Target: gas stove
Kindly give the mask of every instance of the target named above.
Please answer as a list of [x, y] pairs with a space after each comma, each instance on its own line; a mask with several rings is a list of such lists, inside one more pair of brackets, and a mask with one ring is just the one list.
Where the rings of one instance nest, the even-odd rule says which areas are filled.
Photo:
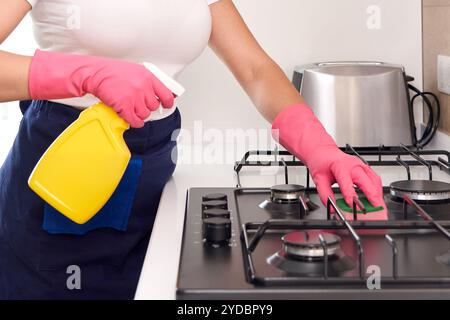
[[[416, 150], [402, 145], [397, 147], [343, 148], [345, 152], [359, 157], [382, 175], [384, 185], [384, 197], [388, 208], [377, 213], [367, 213], [361, 196], [354, 199], [353, 208], [344, 208], [330, 198], [326, 206], [322, 204], [306, 167], [286, 151], [250, 151], [234, 166], [238, 186], [231, 188], [191, 188], [187, 194], [186, 213], [177, 287], [177, 299], [371, 299], [388, 298], [413, 299], [420, 298], [441, 299], [450, 297], [450, 152], [441, 150]], [[283, 181], [273, 185], [260, 187], [243, 186], [242, 181], [248, 169], [272, 168], [274, 175], [282, 176]], [[342, 197], [338, 188], [333, 188], [337, 199]]]

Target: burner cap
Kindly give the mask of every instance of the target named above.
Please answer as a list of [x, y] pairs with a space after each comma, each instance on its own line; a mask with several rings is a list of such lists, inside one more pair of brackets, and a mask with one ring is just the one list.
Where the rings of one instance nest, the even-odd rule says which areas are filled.
[[283, 184], [285, 185], [281, 185], [273, 186], [271, 189], [271, 201], [277, 203], [284, 203], [299, 202], [299, 199], [305, 189], [304, 187], [300, 185], [288, 184]]
[[327, 252], [328, 256], [335, 255], [340, 249], [341, 238], [335, 235], [314, 230], [315, 231], [299, 231], [288, 234], [283, 237], [282, 236], [283, 248], [287, 255], [295, 258], [310, 259], [323, 258], [325, 255], [319, 236], [321, 234], [327, 246]]
[[438, 181], [420, 180], [406, 180], [392, 183], [390, 187], [390, 192], [392, 196], [398, 198], [402, 198], [406, 195], [410, 197], [412, 200], [419, 201], [446, 201], [450, 199], [450, 184], [443, 182]]

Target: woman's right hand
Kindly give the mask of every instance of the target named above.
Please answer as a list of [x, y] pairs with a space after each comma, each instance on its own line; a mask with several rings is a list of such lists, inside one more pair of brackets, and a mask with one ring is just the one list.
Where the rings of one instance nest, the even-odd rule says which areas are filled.
[[167, 87], [142, 65], [124, 61], [91, 56], [75, 55], [37, 50], [32, 60], [29, 75], [29, 90], [31, 98], [37, 100], [59, 99], [83, 96], [88, 93], [93, 94], [103, 102], [116, 110], [117, 113], [133, 127], [138, 128], [144, 126], [144, 120], [150, 116], [151, 112], [156, 111], [161, 104], [164, 108], [173, 108], [174, 100], [174, 95]]

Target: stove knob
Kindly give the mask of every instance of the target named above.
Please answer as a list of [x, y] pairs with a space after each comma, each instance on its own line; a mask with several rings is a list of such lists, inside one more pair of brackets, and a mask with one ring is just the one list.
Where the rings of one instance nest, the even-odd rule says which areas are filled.
[[223, 218], [209, 218], [204, 220], [203, 221], [203, 236], [206, 241], [213, 244], [226, 244], [231, 237], [231, 220]]
[[208, 194], [202, 197], [202, 201], [215, 201], [213, 200], [220, 201], [227, 201], [227, 196], [226, 194], [216, 193], [214, 194]]
[[230, 219], [230, 211], [229, 211], [225, 209], [219, 209], [213, 208], [215, 209], [208, 209], [203, 211], [203, 219], [214, 218], [221, 218]]
[[227, 210], [228, 209], [228, 205], [227, 201], [217, 200], [214, 200], [210, 201], [206, 201], [202, 202], [202, 211], [203, 211], [211, 209], [223, 209]]

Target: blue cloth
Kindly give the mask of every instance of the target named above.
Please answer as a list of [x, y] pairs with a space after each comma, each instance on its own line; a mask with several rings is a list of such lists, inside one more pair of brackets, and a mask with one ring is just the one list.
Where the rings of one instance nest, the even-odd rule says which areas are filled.
[[[124, 137], [134, 159], [141, 159], [142, 166], [132, 201], [127, 203], [126, 209], [115, 211], [117, 221], [112, 215], [108, 216], [109, 221], [86, 233], [66, 229], [64, 233], [50, 233], [43, 229], [43, 224], [56, 229], [62, 227], [56, 219], [50, 219], [45, 209], [45, 202], [29, 188], [27, 182], [31, 172], [44, 152], [66, 127], [78, 118], [80, 111], [71, 107], [48, 101], [21, 102], [21, 109], [24, 114], [13, 146], [0, 170], [0, 299], [132, 299], [134, 296], [163, 188], [175, 169], [176, 144], [173, 133], [180, 127], [181, 118], [178, 111], [165, 119], [149, 122], [142, 128], [125, 131]], [[81, 269], [81, 289], [70, 290], [67, 285], [70, 269], [74, 265]], [[106, 226], [114, 220], [115, 228]], [[137, 171], [130, 169], [134, 179]], [[131, 211], [127, 212], [130, 204]]]
[[70, 234], [83, 235], [90, 231], [101, 228], [111, 228], [122, 231], [126, 231], [127, 226], [133, 203], [136, 190], [142, 167], [142, 160], [139, 158], [132, 158], [129, 163], [123, 177], [120, 182], [117, 188], [109, 200], [99, 212], [85, 224], [80, 225], [72, 221], [52, 207], [48, 204], [45, 204], [44, 218], [43, 227], [47, 232], [55, 234], [61, 233]]

